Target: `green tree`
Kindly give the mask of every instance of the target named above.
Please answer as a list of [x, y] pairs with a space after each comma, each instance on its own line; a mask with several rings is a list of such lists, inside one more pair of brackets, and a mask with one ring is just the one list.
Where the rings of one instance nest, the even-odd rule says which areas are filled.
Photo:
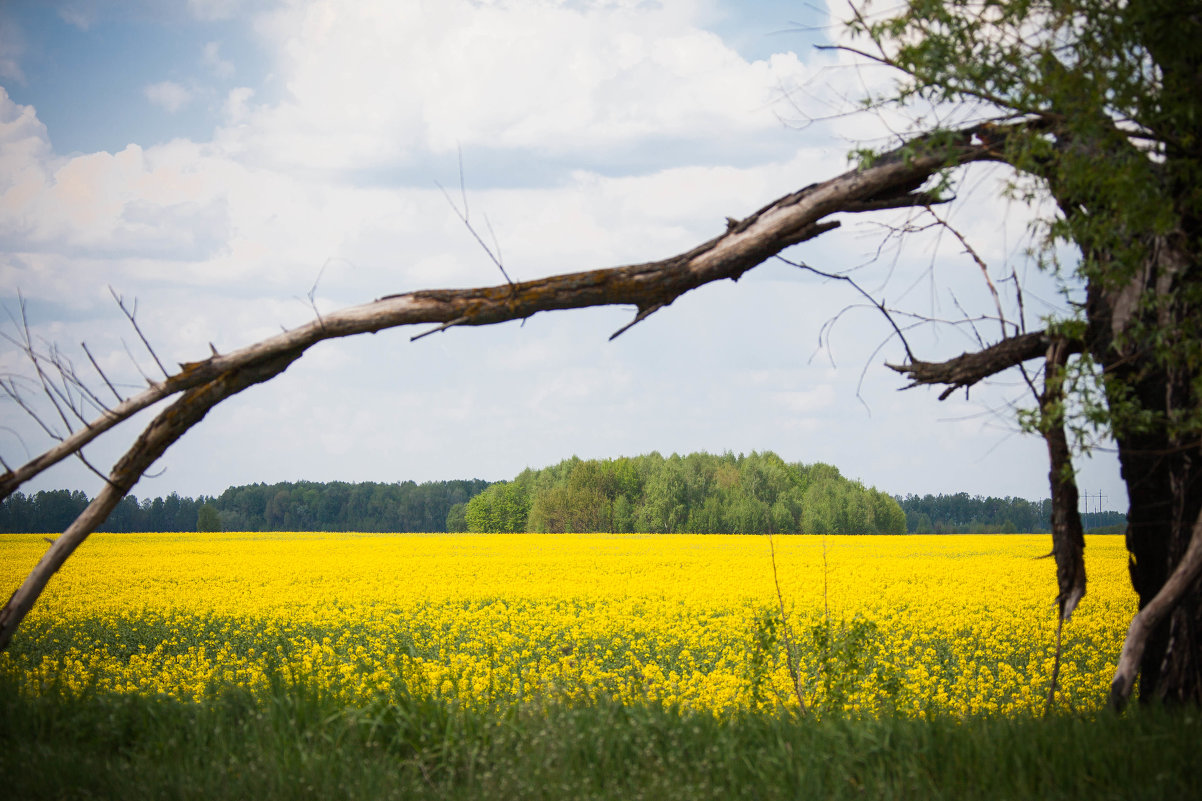
[[527, 523], [530, 510], [530, 499], [524, 487], [516, 482], [499, 482], [492, 485], [468, 501], [464, 514], [469, 531], [484, 533], [522, 532], [527, 530]]
[[456, 503], [448, 510], [445, 522], [445, 528], [447, 532], [455, 533], [466, 532], [470, 530], [466, 517], [466, 511], [467, 503]]
[[199, 508], [197, 512], [197, 517], [196, 530], [199, 532], [217, 532], [222, 530], [221, 524], [220, 515], [216, 507], [208, 503], [204, 503]]

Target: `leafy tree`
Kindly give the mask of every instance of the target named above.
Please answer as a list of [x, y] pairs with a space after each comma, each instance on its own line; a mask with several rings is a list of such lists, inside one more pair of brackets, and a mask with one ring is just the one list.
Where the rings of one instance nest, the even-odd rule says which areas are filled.
[[466, 511], [467, 503], [456, 503], [448, 511], [445, 523], [446, 531], [454, 533], [465, 532], [469, 530], [466, 517]]
[[492, 485], [468, 501], [465, 511], [465, 520], [470, 531], [485, 533], [520, 532], [526, 530], [531, 504], [529, 496], [523, 486], [515, 482], [499, 482]]
[[216, 507], [209, 503], [205, 503], [198, 508], [196, 530], [199, 532], [217, 532], [222, 530], [220, 515]]

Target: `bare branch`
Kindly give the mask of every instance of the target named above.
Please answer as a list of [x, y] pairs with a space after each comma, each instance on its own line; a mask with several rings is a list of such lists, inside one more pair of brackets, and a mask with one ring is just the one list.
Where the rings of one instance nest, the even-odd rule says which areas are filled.
[[965, 253], [971, 257], [980, 270], [993, 299], [1000, 323], [1002, 337], [1008, 336], [1006, 317], [1002, 307], [999, 294], [993, 281], [989, 274], [988, 267], [984, 261], [959, 230], [942, 217], [935, 213], [934, 209], [928, 206], [926, 210], [941, 226], [952, 234], [960, 243]]
[[437, 184], [455, 213], [501, 273], [507, 284], [513, 288], [514, 284], [503, 265], [499, 246], [486, 215], [485, 222], [490, 234], [493, 238], [495, 249], [487, 244], [472, 224], [470, 220], [470, 212], [465, 184], [462, 156], [462, 150], [459, 150], [459, 169], [460, 191], [462, 203], [462, 212], [455, 204], [446, 190], [441, 184]]
[[386, 296], [369, 303], [332, 312], [322, 318], [233, 352], [182, 365], [179, 372], [122, 402], [32, 461], [0, 476], [0, 498], [6, 497], [23, 483], [58, 462], [114, 426], [159, 401], [233, 371], [247, 369], [298, 349], [302, 351], [320, 341], [415, 324], [485, 325], [529, 317], [539, 312], [607, 305], [632, 305], [641, 310], [667, 306], [682, 294], [712, 281], [735, 278], [786, 248], [832, 229], [838, 222], [824, 219], [857, 203], [910, 194], [914, 186], [947, 166], [994, 158], [966, 132], [954, 138], [918, 139], [866, 168], [853, 170], [777, 199], [717, 237], [675, 257], [648, 263], [566, 274], [512, 284], [468, 289], [428, 290]]
[[849, 276], [845, 274], [825, 272], [801, 262], [795, 262], [778, 255], [777, 259], [791, 266], [807, 271], [824, 278], [846, 282], [857, 292], [865, 298], [875, 307], [879, 310], [894, 330], [904, 347], [907, 357], [912, 362], [916, 361], [914, 355], [904, 334], [884, 304], [883, 300], [878, 300]]
[[[935, 363], [916, 360], [904, 365], [886, 365], [892, 369], [907, 376], [912, 381], [905, 389], [921, 385], [948, 385], [938, 399], [943, 400], [958, 388], [972, 386], [982, 380], [1028, 360], [1045, 356], [1054, 338], [1045, 331], [1037, 331], [1009, 338], [977, 352], [963, 354], [947, 361]], [[1083, 351], [1083, 343], [1075, 340], [1064, 340], [1070, 355]]]
[[[124, 400], [114, 386], [105, 373], [100, 367], [96, 360], [88, 348], [85, 342], [81, 342], [81, 347], [99, 376], [113, 394], [119, 404], [125, 401]], [[106, 405], [105, 410], [110, 411]]]
[[151, 465], [183, 434], [202, 419], [213, 406], [249, 386], [270, 379], [284, 370], [302, 354], [301, 350], [277, 353], [246, 368], [227, 371], [210, 381], [189, 390], [156, 417], [114, 467], [105, 485], [93, 500], [60, 537], [56, 538], [33, 570], [0, 611], [0, 650], [6, 648], [14, 633], [54, 573], [95, 528], [99, 526]]
[[150, 355], [167, 379], [171, 376], [160, 360], [141, 329], [136, 319], [137, 303], [135, 298], [132, 309], [127, 309], [124, 298], [118, 295], [110, 285], [109, 290], [112, 296], [140, 339]]
[[[538, 312], [608, 305], [633, 305], [639, 310], [635, 323], [687, 292], [716, 280], [734, 279], [783, 250], [834, 228], [839, 222], [823, 219], [840, 212], [929, 204], [930, 198], [915, 191], [933, 174], [950, 166], [994, 157], [965, 134], [917, 139], [866, 168], [852, 170], [820, 184], [814, 184], [772, 202], [717, 237], [675, 257], [642, 264], [558, 275], [543, 279], [503, 285], [459, 290], [426, 290], [382, 297], [374, 302], [347, 308], [231, 353], [181, 365], [178, 374], [168, 374], [136, 322], [136, 305], [130, 310], [114, 291], [113, 296], [166, 377], [130, 398], [25, 465], [0, 477], [0, 497], [5, 497], [31, 477], [83, 447], [105, 431], [161, 399], [184, 393], [155, 417], [113, 469], [98, 496], [53, 544], [0, 612], [0, 646], [3, 650], [53, 574], [165, 451], [215, 405], [246, 387], [274, 378], [317, 342], [411, 324], [440, 323], [439, 331], [453, 325], [485, 325], [529, 317]], [[467, 222], [466, 196], [462, 218]]]
[[1045, 364], [1044, 389], [1040, 399], [1041, 430], [1048, 447], [1050, 468], [1049, 477], [1052, 506], [1051, 523], [1054, 555], [1057, 567], [1058, 601], [1061, 621], [1067, 621], [1085, 593], [1086, 581], [1083, 554], [1084, 545], [1083, 528], [1079, 511], [1079, 493], [1076, 485], [1069, 444], [1065, 430], [1064, 390], [1065, 368], [1070, 352], [1069, 344], [1062, 338], [1055, 338], [1048, 347]]

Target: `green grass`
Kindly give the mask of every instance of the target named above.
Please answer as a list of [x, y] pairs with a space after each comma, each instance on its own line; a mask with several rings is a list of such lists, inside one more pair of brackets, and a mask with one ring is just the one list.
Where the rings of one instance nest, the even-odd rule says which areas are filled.
[[511, 706], [487, 712], [470, 711], [445, 700], [403, 696], [401, 703], [350, 709], [313, 688], [280, 686], [259, 699], [233, 688], [202, 703], [90, 693], [33, 697], [10, 684], [0, 688], [0, 796], [15, 799], [128, 798], [151, 799], [706, 799], [1176, 799], [1197, 798], [1202, 782], [1202, 763], [1195, 750], [1202, 739], [1202, 715], [1137, 709], [1126, 715], [953, 719], [799, 720], [784, 714], [746, 714], [732, 718], [612, 703], [579, 707], [563, 704]]

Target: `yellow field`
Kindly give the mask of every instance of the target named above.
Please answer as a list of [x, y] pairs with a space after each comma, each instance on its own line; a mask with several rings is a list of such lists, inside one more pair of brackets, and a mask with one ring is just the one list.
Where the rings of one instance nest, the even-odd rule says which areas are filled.
[[[52, 684], [199, 699], [231, 683], [257, 690], [279, 681], [304, 681], [357, 704], [401, 691], [434, 693], [473, 705], [602, 696], [724, 711], [797, 704], [785, 653], [786, 636], [795, 649], [805, 702], [821, 713], [1003, 713], [1042, 709], [1054, 653], [1056, 579], [1047, 536], [774, 537], [781, 591], [788, 614], [788, 628], [782, 627], [767, 538], [738, 536], [253, 534], [94, 534], [54, 580], [0, 662], [0, 674], [22, 673], [27, 687]], [[1101, 706], [1125, 628], [1135, 610], [1122, 537], [1087, 537], [1088, 594], [1066, 630], [1060, 699], [1075, 709]], [[0, 535], [0, 588], [14, 588], [46, 547], [38, 535]]]

